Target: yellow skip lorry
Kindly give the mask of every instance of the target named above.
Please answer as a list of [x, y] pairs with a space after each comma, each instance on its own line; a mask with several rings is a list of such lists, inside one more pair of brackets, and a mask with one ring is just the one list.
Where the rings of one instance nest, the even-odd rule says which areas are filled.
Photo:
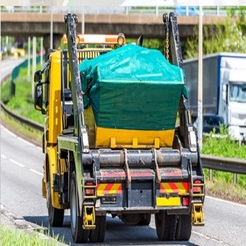
[[[118, 216], [124, 223], [132, 225], [149, 225], [152, 213], [154, 215], [157, 235], [159, 240], [167, 241], [174, 240], [190, 240], [192, 225], [204, 225], [203, 205], [204, 201], [204, 179], [195, 132], [194, 132], [187, 107], [187, 96], [182, 67], [182, 57], [176, 16], [172, 13], [163, 15], [165, 34], [165, 58], [161, 52], [142, 47], [141, 37], [136, 45], [126, 44], [124, 35], [76, 35], [77, 16], [68, 13], [65, 17], [67, 49], [51, 51], [43, 68], [35, 73], [35, 108], [45, 114], [45, 123], [43, 140], [44, 166], [44, 175], [42, 181], [42, 195], [46, 198], [50, 225], [59, 228], [63, 223], [65, 209], [70, 209], [71, 231], [74, 243], [104, 242], [106, 226], [106, 215]], [[45, 80], [41, 81], [44, 73]]]

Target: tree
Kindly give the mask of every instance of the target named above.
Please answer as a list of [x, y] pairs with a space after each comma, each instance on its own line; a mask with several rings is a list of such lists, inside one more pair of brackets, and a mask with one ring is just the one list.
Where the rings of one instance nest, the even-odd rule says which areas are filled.
[[[222, 23], [218, 23], [215, 28], [208, 26], [204, 26], [203, 31], [203, 51], [204, 55], [209, 54], [221, 52], [233, 52], [246, 53], [246, 38], [245, 34], [246, 30], [246, 18], [245, 14], [246, 6], [242, 7], [231, 8], [227, 9], [227, 16], [226, 20]], [[188, 39], [185, 45], [184, 53], [184, 59], [191, 58], [198, 58], [198, 28], [196, 27], [194, 31], [194, 36]]]

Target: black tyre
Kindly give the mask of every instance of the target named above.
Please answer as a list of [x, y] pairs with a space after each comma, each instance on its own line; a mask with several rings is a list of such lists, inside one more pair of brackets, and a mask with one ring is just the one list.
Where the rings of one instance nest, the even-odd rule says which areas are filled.
[[103, 242], [105, 237], [106, 225], [106, 216], [96, 216], [96, 227], [95, 229], [90, 231], [90, 232], [89, 238], [90, 242], [96, 243], [94, 242]]
[[71, 227], [71, 231], [73, 239], [75, 243], [87, 243], [90, 231], [91, 230], [84, 230], [82, 227], [82, 214], [80, 217], [79, 210], [79, 202], [77, 189], [76, 184], [76, 176], [74, 172], [73, 171], [71, 179], [70, 192], [70, 213]]
[[58, 209], [53, 207], [51, 197], [51, 191], [50, 182], [47, 182], [46, 186], [47, 198], [46, 203], [47, 201], [48, 215], [49, 219], [49, 223], [51, 227], [62, 227], [64, 218], [64, 209]]
[[137, 225], [146, 226], [150, 224], [151, 218], [151, 214], [142, 214], [141, 217], [140, 221], [137, 223]]
[[177, 216], [175, 215], [167, 215], [166, 211], [160, 211], [160, 212], [155, 214], [155, 218], [156, 230], [158, 238], [161, 241], [174, 241], [175, 239], [176, 228]]
[[129, 225], [138, 225], [138, 224], [142, 217], [142, 214], [122, 214], [120, 217], [120, 218], [124, 224]]
[[181, 241], [188, 241], [190, 239], [192, 228], [192, 223], [191, 216], [190, 214], [188, 215], [179, 215], [178, 218], [176, 234], [176, 240]]

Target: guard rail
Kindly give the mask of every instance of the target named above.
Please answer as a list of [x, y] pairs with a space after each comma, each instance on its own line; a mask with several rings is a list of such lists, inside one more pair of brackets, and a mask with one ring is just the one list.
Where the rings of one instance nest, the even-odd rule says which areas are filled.
[[[207, 155], [201, 154], [202, 164], [203, 162], [203, 167], [207, 168], [211, 170], [216, 170], [234, 173], [234, 177], [233, 180], [235, 184], [236, 182], [236, 178], [237, 178], [236, 174], [246, 174], [246, 160], [231, 158], [218, 157], [214, 156]], [[25, 118], [18, 115], [17, 115], [11, 111], [1, 102], [1, 107], [4, 112], [10, 117], [11, 117], [16, 120], [33, 128], [38, 131], [43, 132], [44, 127], [42, 125]], [[210, 172], [210, 179], [212, 179], [211, 174]]]
[[[31, 13], [54, 13], [52, 14], [59, 13], [65, 13], [68, 11], [72, 13], [96, 14], [103, 14], [107, 15], [110, 14], [129, 15], [138, 14], [157, 15], [161, 15], [165, 12], [170, 11], [175, 11], [175, 7], [170, 5], [165, 6], [141, 6], [143, 7], [137, 6], [96, 6], [3, 6], [1, 10], [4, 13], [16, 13], [20, 12]], [[233, 8], [235, 9], [235, 14], [238, 10], [234, 7], [216, 6], [203, 6], [203, 15], [208, 16], [226, 16], [228, 9]], [[194, 13], [190, 13], [187, 10], [185, 15], [189, 16], [190, 15], [194, 15]]]
[[32, 121], [28, 119], [18, 115], [13, 112], [6, 107], [3, 102], [0, 102], [1, 109], [9, 116], [7, 117], [10, 117], [19, 122], [28, 126], [29, 127], [30, 127], [38, 131], [43, 132], [44, 128], [43, 125], [39, 124], [36, 122]]

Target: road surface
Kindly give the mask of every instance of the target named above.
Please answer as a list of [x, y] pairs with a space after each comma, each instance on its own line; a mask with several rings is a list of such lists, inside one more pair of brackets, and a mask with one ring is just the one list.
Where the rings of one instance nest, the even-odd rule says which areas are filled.
[[[1, 150], [0, 148], [1, 156], [1, 204], [5, 210], [13, 213], [13, 220], [22, 219], [33, 225], [39, 225], [49, 230], [46, 203], [41, 194], [41, 187], [43, 156], [41, 148], [30, 143], [22, 139], [11, 132], [1, 125]], [[240, 245], [246, 245], [246, 206], [217, 199], [207, 196], [205, 200], [205, 227], [193, 227], [192, 234], [189, 242], [161, 242], [157, 239], [153, 217], [149, 226], [128, 226], [123, 224], [119, 219], [115, 218], [107, 217], [107, 226], [105, 240], [101, 245], [186, 245], [195, 246]], [[73, 245], [70, 230], [70, 219], [68, 211], [65, 216], [64, 227], [60, 228], [53, 228], [50, 233], [56, 235], [61, 234], [66, 244]], [[1, 63], [1, 76], [2, 78], [9, 73], [18, 61], [7, 62]]]

